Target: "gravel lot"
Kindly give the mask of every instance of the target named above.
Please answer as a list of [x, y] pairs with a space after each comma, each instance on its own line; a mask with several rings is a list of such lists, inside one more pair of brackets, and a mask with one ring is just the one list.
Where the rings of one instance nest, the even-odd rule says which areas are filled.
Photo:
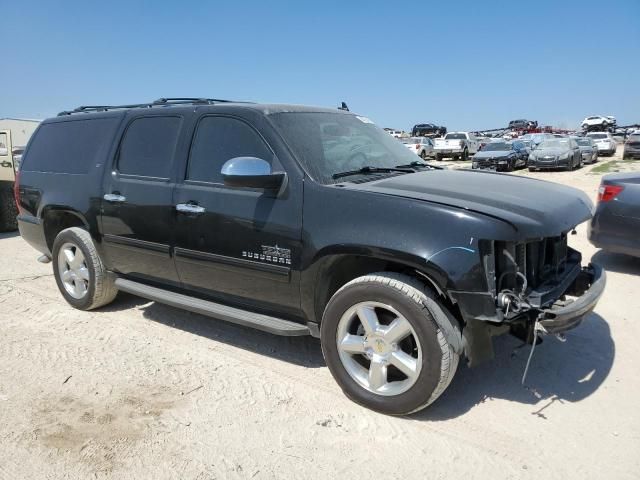
[[[529, 350], [511, 336], [496, 340], [496, 360], [472, 370], [462, 366], [448, 391], [430, 409], [408, 418], [391, 418], [360, 408], [344, 397], [324, 365], [318, 341], [311, 338], [281, 338], [234, 326], [123, 294], [109, 307], [90, 313], [73, 310], [60, 297], [49, 266], [35, 262], [37, 254], [14, 233], [0, 237], [0, 478], [172, 478], [195, 479], [226, 478], [560, 478], [564, 479], [637, 478], [640, 470], [640, 418], [637, 407], [640, 396], [640, 350], [634, 341], [640, 337], [640, 260], [597, 251], [588, 243], [584, 224], [569, 242], [608, 270], [608, 286], [601, 303], [581, 327], [569, 333], [564, 344], [551, 337], [536, 349], [526, 388], [519, 384]], [[560, 182], [580, 188], [595, 198], [600, 176], [589, 173], [591, 165], [575, 172], [531, 173], [521, 170], [518, 174]]]

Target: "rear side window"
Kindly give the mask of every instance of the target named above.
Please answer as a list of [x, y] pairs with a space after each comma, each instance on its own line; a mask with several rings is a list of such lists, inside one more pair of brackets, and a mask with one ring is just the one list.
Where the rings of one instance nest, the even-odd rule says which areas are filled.
[[247, 156], [260, 158], [270, 163], [273, 161], [274, 155], [262, 138], [254, 129], [244, 122], [235, 118], [210, 116], [204, 118], [199, 122], [192, 146], [186, 179], [214, 183], [223, 183], [221, 172], [221, 168], [226, 161], [236, 157]]
[[103, 162], [111, 145], [112, 140], [119, 122], [119, 118], [102, 118], [98, 119], [67, 121], [41, 124], [34, 136], [23, 161], [22, 170], [28, 171], [75, 174], [86, 174], [92, 166]]
[[126, 131], [120, 146], [118, 161], [118, 171], [123, 174], [159, 178], [169, 178], [173, 159], [175, 152], [182, 119], [178, 117], [153, 116], [138, 118], [131, 122]]

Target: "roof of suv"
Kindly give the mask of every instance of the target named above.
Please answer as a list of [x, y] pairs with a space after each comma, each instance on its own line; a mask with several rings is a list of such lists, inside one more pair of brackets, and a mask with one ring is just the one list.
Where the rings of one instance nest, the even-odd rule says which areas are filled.
[[221, 100], [207, 99], [190, 99], [194, 101], [186, 99], [178, 99], [174, 102], [169, 99], [161, 99], [150, 103], [115, 106], [82, 106], [73, 110], [60, 112], [57, 117], [64, 117], [82, 115], [89, 115], [97, 113], [120, 113], [128, 111], [144, 111], [166, 109], [170, 109], [174, 111], [201, 109], [212, 110], [223, 108], [237, 108], [248, 109], [258, 111], [266, 115], [278, 113], [299, 112], [332, 113], [339, 113], [350, 114], [352, 113], [342, 109], [285, 104], [267, 104]]

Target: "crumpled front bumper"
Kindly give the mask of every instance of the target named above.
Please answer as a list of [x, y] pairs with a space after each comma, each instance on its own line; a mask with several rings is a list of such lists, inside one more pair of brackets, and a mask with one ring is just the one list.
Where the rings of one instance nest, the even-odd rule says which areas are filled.
[[581, 293], [574, 301], [557, 302], [547, 308], [541, 310], [538, 319], [539, 325], [543, 327], [545, 332], [551, 334], [561, 333], [576, 327], [580, 324], [584, 317], [592, 311], [595, 307], [603, 293], [606, 283], [606, 274], [603, 268], [597, 265], [590, 264], [582, 270], [572, 286], [567, 293], [570, 295], [573, 293]]

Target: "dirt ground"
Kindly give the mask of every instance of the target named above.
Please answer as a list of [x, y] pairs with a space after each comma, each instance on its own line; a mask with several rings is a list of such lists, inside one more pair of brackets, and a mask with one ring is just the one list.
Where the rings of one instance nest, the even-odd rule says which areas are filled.
[[[569, 242], [608, 270], [608, 287], [595, 312], [577, 329], [567, 334], [566, 344], [550, 337], [536, 349], [526, 387], [519, 384], [529, 350], [512, 337], [497, 338], [495, 360], [473, 370], [461, 365], [451, 386], [432, 408], [407, 418], [392, 418], [363, 409], [347, 399], [333, 381], [323, 361], [318, 341], [311, 338], [282, 338], [238, 327], [126, 295], [108, 307], [89, 313], [72, 310], [59, 295], [49, 266], [36, 263], [37, 254], [15, 234], [0, 235], [0, 479], [76, 478], [237, 479], [340, 478], [453, 478], [638, 479], [640, 468], [640, 349], [635, 342], [640, 336], [640, 260], [597, 251], [588, 243], [584, 224]], [[600, 177], [590, 173], [591, 165], [575, 172], [516, 173], [572, 185], [595, 197]]]

